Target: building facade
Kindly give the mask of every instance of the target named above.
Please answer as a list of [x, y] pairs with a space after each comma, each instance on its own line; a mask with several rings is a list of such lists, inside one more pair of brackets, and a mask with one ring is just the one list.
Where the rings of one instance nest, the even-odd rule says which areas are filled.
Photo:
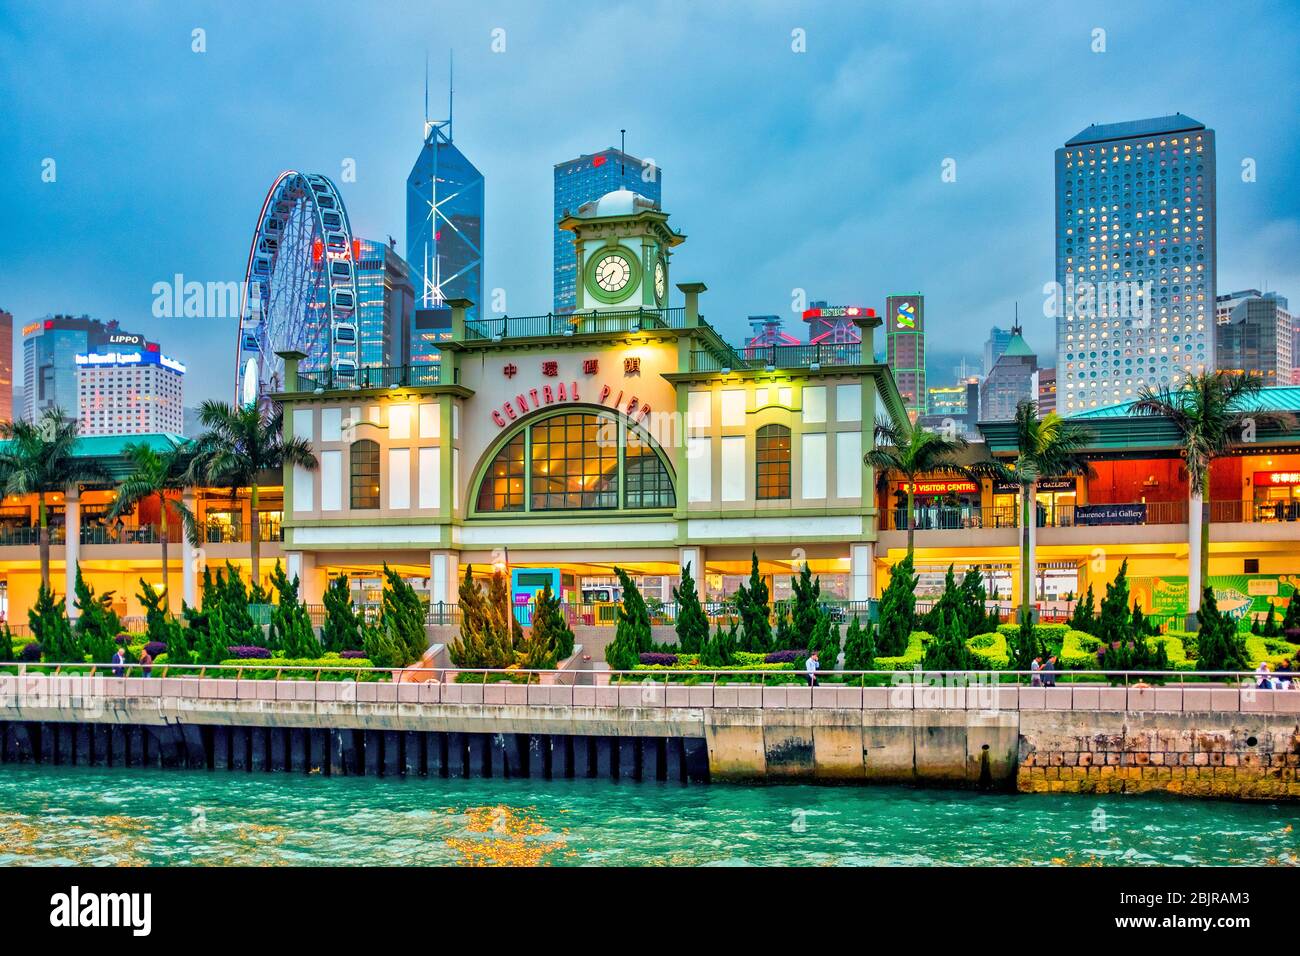
[[651, 160], [643, 160], [611, 147], [597, 153], [584, 155], [556, 164], [553, 173], [553, 221], [556, 225], [553, 241], [553, 312], [568, 313], [577, 308], [578, 278], [572, 233], [559, 227], [558, 223], [583, 205], [616, 190], [625, 189], [646, 197], [657, 205], [662, 205], [662, 170]]
[[622, 568], [643, 579], [673, 582], [688, 563], [706, 593], [725, 594], [749, 569], [752, 553], [783, 584], [804, 559], [822, 576], [824, 593], [865, 600], [873, 589], [874, 474], [862, 464], [878, 415], [900, 420], [906, 414], [887, 368], [861, 359], [871, 352], [870, 334], [838, 363], [808, 364], [804, 345], [775, 347], [755, 361], [726, 343], [699, 313], [703, 283], [683, 283], [684, 307], [664, 306], [670, 253], [682, 240], [658, 208], [617, 191], [565, 218], [583, 280], [575, 314], [472, 320], [465, 302], [453, 302], [453, 339], [444, 345], [438, 384], [320, 392], [308, 376], [282, 397], [291, 434], [310, 440], [320, 464], [315, 471], [296, 469], [286, 482], [286, 548], [290, 568], [302, 575], [312, 601], [333, 573], [375, 576], [384, 561], [401, 568], [434, 603], [453, 603], [464, 568], [507, 563], [513, 572], [555, 572], [558, 590], [570, 599]]
[[183, 364], [161, 353], [156, 344], [142, 342], [135, 346], [122, 346], [115, 350], [77, 354], [77, 368], [79, 434], [84, 436], [117, 435], [182, 434], [184, 427], [183, 382], [186, 369]]
[[1048, 414], [1057, 411], [1057, 397], [1056, 370], [1052, 368], [1039, 368], [1035, 374], [1034, 379], [1034, 391], [1040, 417]]
[[1014, 418], [1017, 405], [1022, 401], [1036, 398], [1035, 377], [1038, 370], [1036, 354], [1024, 340], [1021, 329], [1018, 325], [1011, 328], [1012, 336], [1005, 350], [980, 386], [980, 422], [1010, 421]]
[[1055, 245], [1058, 292], [1055, 303], [1059, 410], [1067, 416], [1134, 399], [1143, 386], [1176, 386], [1189, 374], [1215, 366], [1213, 309], [1216, 295], [1216, 172], [1214, 132], [1187, 116], [1177, 114], [1160, 118], [1092, 126], [1070, 139], [1055, 154], [1056, 222]]
[[925, 413], [926, 387], [924, 297], [918, 293], [903, 295], [891, 295], [886, 298], [886, 349], [887, 363], [891, 369], [910, 416], [914, 420]]
[[1245, 290], [1219, 297], [1216, 301], [1216, 366], [1223, 370], [1258, 374], [1267, 386], [1290, 384], [1295, 362], [1294, 346], [1296, 335], [1295, 321], [1288, 309], [1288, 300], [1275, 292], [1261, 293], [1257, 290]]
[[404, 364], [402, 357], [408, 353], [407, 338], [411, 335], [415, 308], [415, 290], [409, 266], [392, 245], [363, 239], [356, 242], [355, 279], [358, 299], [356, 311], [358, 368], [376, 368]]
[[1011, 332], [995, 326], [991, 328], [989, 337], [984, 343], [982, 375], [987, 376], [992, 369], [997, 360], [1004, 352], [1011, 339]]
[[451, 122], [427, 123], [424, 143], [407, 180], [406, 260], [411, 270], [417, 305], [424, 308], [438, 306], [452, 298], [467, 298], [474, 302], [474, 317], [483, 299], [484, 202], [485, 196], [484, 177], [453, 143]]

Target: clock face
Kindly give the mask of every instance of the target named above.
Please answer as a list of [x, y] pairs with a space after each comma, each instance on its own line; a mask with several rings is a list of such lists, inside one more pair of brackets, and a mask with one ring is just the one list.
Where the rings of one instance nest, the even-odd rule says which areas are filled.
[[613, 294], [620, 292], [627, 287], [632, 277], [631, 267], [626, 257], [616, 253], [610, 253], [599, 258], [596, 264], [594, 272], [594, 279], [597, 286], [606, 293]]
[[662, 259], [656, 262], [654, 272], [654, 293], [656, 298], [661, 306], [664, 301], [666, 293], [666, 271]]

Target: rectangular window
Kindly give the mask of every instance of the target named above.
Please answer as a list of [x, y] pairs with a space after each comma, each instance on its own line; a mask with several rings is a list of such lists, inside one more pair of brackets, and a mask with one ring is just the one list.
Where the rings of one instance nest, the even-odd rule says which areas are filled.
[[294, 465], [293, 470], [293, 506], [295, 512], [311, 512], [314, 508], [314, 476], [311, 472], [299, 465]]
[[746, 474], [745, 447], [746, 439], [742, 436], [726, 436], [721, 439], [721, 501], [742, 501], [746, 499]]
[[858, 383], [844, 384], [836, 386], [836, 421], [841, 422], [855, 422], [861, 420], [862, 385]]
[[688, 403], [687, 426], [688, 430], [694, 430], [707, 428], [711, 426], [712, 392], [702, 391], [693, 391], [688, 393]]
[[389, 418], [389, 438], [395, 441], [409, 439], [411, 427], [411, 407], [407, 405], [391, 405], [388, 410]]
[[688, 501], [693, 502], [708, 502], [712, 500], [712, 480], [711, 439], [707, 437], [688, 437], [687, 450], [689, 479], [688, 488]]
[[396, 510], [410, 508], [410, 450], [406, 448], [400, 449], [390, 449], [388, 453], [388, 475], [389, 493], [388, 508]]
[[825, 433], [802, 434], [801, 443], [801, 491], [803, 499], [821, 499], [826, 498], [827, 442]]
[[342, 452], [338, 450], [321, 451], [319, 456], [321, 483], [321, 511], [341, 511], [342, 471]]
[[336, 442], [341, 440], [342, 407], [337, 406], [322, 408], [321, 413], [321, 442]]
[[419, 426], [419, 438], [438, 438], [440, 429], [440, 407], [434, 403], [421, 403], [418, 408]]
[[418, 449], [417, 459], [418, 473], [419, 505], [420, 509], [437, 509], [440, 505], [440, 449], [427, 447]]
[[314, 425], [313, 420], [314, 410], [310, 408], [299, 408], [292, 411], [292, 428], [294, 437], [301, 438], [309, 442], [314, 442]]
[[860, 498], [862, 491], [862, 479], [863, 469], [861, 443], [861, 433], [857, 431], [844, 431], [836, 433], [836, 496], [842, 498]]
[[734, 389], [736, 390], [723, 390], [720, 394], [720, 410], [721, 426], [726, 427], [742, 427], [745, 422], [745, 405], [746, 395], [744, 390]]
[[813, 424], [824, 423], [826, 419], [826, 386], [804, 386], [802, 390], [803, 422]]
[[788, 500], [791, 496], [791, 460], [792, 450], [790, 429], [785, 426], [773, 424], [761, 427], [756, 434], [756, 499], [761, 500]]

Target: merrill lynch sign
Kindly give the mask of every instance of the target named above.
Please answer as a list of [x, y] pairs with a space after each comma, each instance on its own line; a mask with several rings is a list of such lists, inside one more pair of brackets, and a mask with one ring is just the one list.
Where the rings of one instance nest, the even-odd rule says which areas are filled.
[[1074, 512], [1075, 524], [1079, 526], [1114, 525], [1141, 525], [1146, 523], [1146, 506], [1143, 502], [1135, 504], [1108, 504], [1076, 506]]

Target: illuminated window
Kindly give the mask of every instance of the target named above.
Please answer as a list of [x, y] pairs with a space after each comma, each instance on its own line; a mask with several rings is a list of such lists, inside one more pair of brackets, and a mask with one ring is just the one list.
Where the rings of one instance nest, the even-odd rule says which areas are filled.
[[787, 499], [791, 498], [791, 465], [792, 445], [789, 427], [776, 424], [769, 424], [758, 429], [756, 436], [756, 497], [760, 500]]
[[380, 505], [380, 457], [378, 444], [370, 440], [359, 440], [350, 445], [350, 505], [352, 509], [378, 509]]
[[507, 512], [524, 510], [524, 433], [520, 432], [502, 448], [489, 467], [480, 485], [476, 508], [483, 512]]

